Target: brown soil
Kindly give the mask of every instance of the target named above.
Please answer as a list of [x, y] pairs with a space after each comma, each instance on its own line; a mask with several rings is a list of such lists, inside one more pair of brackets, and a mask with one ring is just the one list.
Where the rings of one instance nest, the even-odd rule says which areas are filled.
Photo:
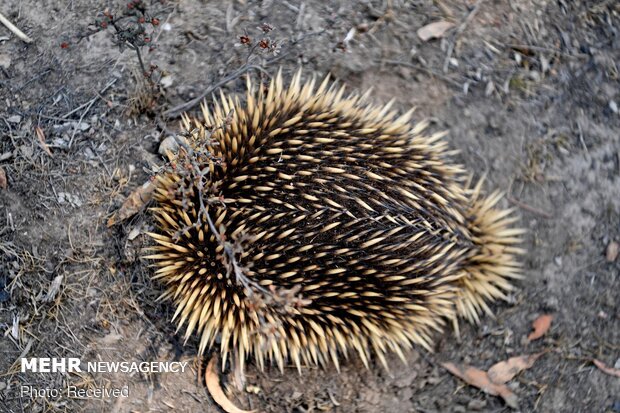
[[[150, 113], [133, 113], [144, 91], [136, 87], [137, 60], [134, 52], [113, 45], [111, 31], [100, 32], [76, 44], [75, 39], [104, 9], [119, 10], [125, 3], [86, 1], [4, 0], [0, 11], [35, 40], [27, 45], [0, 25], [0, 163], [9, 183], [0, 193], [0, 333], [0, 412], [72, 412], [198, 412], [219, 410], [197, 378], [196, 366], [182, 374], [20, 374], [20, 357], [79, 357], [85, 360], [195, 360], [197, 346], [175, 334], [170, 306], [155, 301], [162, 288], [150, 280], [152, 270], [138, 256], [145, 237], [132, 237], [152, 224], [142, 213], [109, 230], [105, 222], [129, 194], [149, 177], [145, 169], [164, 162], [156, 153], [160, 141], [177, 127], [177, 118], [162, 118], [160, 113], [197, 95], [244, 64], [248, 48], [235, 47], [240, 35], [259, 36], [257, 27], [265, 21], [273, 26], [272, 39], [303, 38], [282, 44], [280, 60], [263, 68], [272, 75], [280, 65], [287, 79], [301, 65], [306, 75], [330, 73], [350, 89], [374, 88], [373, 99], [382, 103], [394, 98], [401, 111], [417, 105], [416, 121], [431, 117], [433, 130], [448, 130], [451, 145], [461, 150], [460, 159], [477, 177], [487, 174], [487, 188], [500, 188], [509, 193], [503, 204], [518, 209], [527, 232], [524, 262], [526, 276], [508, 302], [494, 305], [495, 318], [484, 317], [480, 326], [463, 325], [459, 341], [451, 331], [437, 336], [433, 354], [421, 349], [408, 353], [408, 366], [391, 356], [387, 373], [375, 359], [367, 371], [355, 357], [345, 362], [339, 374], [334, 368], [278, 371], [274, 366], [261, 372], [251, 363], [246, 374], [250, 391], [228, 391], [237, 406], [275, 412], [421, 412], [510, 411], [503, 401], [464, 384], [441, 367], [442, 362], [466, 363], [485, 369], [507, 357], [546, 350], [545, 355], [510, 383], [522, 411], [561, 412], [620, 412], [620, 380], [594, 367], [594, 357], [612, 367], [620, 363], [620, 257], [611, 263], [604, 254], [609, 244], [620, 239], [620, 10], [617, 1], [474, 0], [366, 1], [167, 1], [150, 5], [160, 19], [154, 52], [144, 54], [167, 77], [165, 93]], [[72, 397], [19, 397], [24, 383], [39, 388], [62, 388], [71, 383], [81, 386], [129, 386], [130, 398], [80, 400]], [[438, 40], [420, 41], [416, 29], [443, 18], [463, 27]], [[540, 341], [526, 342], [532, 321], [543, 312], [555, 315], [551, 329]], [[234, 79], [223, 86], [228, 93], [243, 92], [244, 79]], [[343, 51], [343, 39], [354, 26], [359, 31]], [[43, 133], [49, 155], [40, 142], [36, 129]], [[57, 294], [49, 293], [56, 279]]]

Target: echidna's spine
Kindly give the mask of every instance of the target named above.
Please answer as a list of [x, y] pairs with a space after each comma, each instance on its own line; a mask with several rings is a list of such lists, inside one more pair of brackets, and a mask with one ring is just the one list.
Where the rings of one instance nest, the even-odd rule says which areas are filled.
[[[457, 297], [455, 303], [458, 316], [462, 317], [473, 323], [479, 323], [479, 314], [483, 312], [492, 315], [488, 303], [498, 299], [507, 299], [506, 293], [513, 290], [511, 280], [522, 278], [522, 267], [516, 257], [526, 252], [521, 248], [516, 246], [522, 242], [521, 236], [525, 230], [511, 227], [518, 219], [514, 214], [512, 209], [497, 209], [497, 203], [502, 199], [502, 193], [497, 191], [485, 198], [481, 193], [482, 178], [476, 186], [469, 191], [470, 201], [470, 207], [467, 212], [469, 230], [472, 235], [473, 248], [463, 266], [463, 276], [458, 281]], [[458, 324], [455, 319], [454, 327], [458, 335]]]

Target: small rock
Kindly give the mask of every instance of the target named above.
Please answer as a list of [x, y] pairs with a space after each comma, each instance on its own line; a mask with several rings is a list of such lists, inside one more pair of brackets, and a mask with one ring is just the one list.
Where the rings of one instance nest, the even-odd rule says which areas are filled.
[[514, 54], [514, 60], [516, 61], [517, 65], [520, 65], [522, 61], [522, 58], [520, 53], [516, 52]]
[[122, 335], [115, 333], [109, 333], [101, 339], [102, 343], [108, 345], [116, 343], [120, 341], [123, 337]]
[[618, 114], [619, 111], [617, 103], [613, 100], [612, 99], [609, 103], [609, 108], [616, 114]]
[[556, 256], [555, 258], [554, 256], [554, 261], [557, 266], [560, 267], [562, 266], [562, 257], [560, 256]]
[[139, 227], [134, 227], [130, 232], [128, 235], [128, 240], [130, 240], [130, 241], [136, 238], [141, 232], [141, 228]]
[[485, 408], [487, 404], [486, 400], [482, 400], [472, 399], [467, 405], [467, 409], [473, 411], [479, 411]]
[[364, 394], [364, 399], [367, 403], [375, 405], [379, 403], [381, 399], [381, 394], [377, 391], [373, 391], [375, 390], [367, 389], [365, 396]]
[[160, 83], [162, 87], [167, 88], [168, 88], [173, 85], [174, 80], [172, 76], [165, 76], [161, 78], [159, 83]]
[[396, 377], [396, 380], [394, 381], [394, 385], [400, 388], [406, 388], [410, 387], [413, 382], [415, 381], [418, 376], [417, 372], [415, 370], [410, 372], [408, 370], [404, 375], [403, 373], [400, 377]]
[[606, 258], [608, 262], [612, 262], [615, 261], [619, 254], [620, 250], [620, 245], [617, 241], [613, 241], [608, 244], [606, 251]]
[[85, 131], [89, 129], [91, 125], [85, 122], [71, 122], [71, 126], [80, 130], [81, 131]]
[[548, 72], [550, 67], [550, 63], [548, 59], [546, 57], [542, 56], [541, 55], [540, 61], [541, 59], [541, 67], [542, 73], [544, 73]]
[[57, 134], [61, 134], [67, 131], [71, 128], [71, 124], [70, 122], [66, 122], [62, 124], [57, 124], [52, 126], [52, 129], [53, 133]]
[[485, 96], [487, 97], [491, 95], [494, 92], [495, 88], [493, 81], [489, 81], [485, 89]]
[[21, 116], [19, 115], [13, 115], [7, 118], [7, 120], [8, 122], [13, 123], [20, 123], [21, 119]]
[[0, 67], [4, 69], [8, 69], [9, 68], [11, 63], [11, 59], [9, 55], [4, 53], [0, 53]]
[[94, 153], [91, 149], [91, 148], [86, 147], [88, 148], [85, 148], [84, 153], [85, 157], [90, 160], [95, 159], [96, 155]]
[[75, 207], [80, 207], [82, 206], [82, 202], [78, 196], [63, 192], [59, 192], [58, 195], [58, 202], [61, 204], [69, 203], [71, 205]]
[[32, 158], [33, 154], [34, 151], [32, 147], [27, 145], [21, 145], [19, 148], [23, 156], [28, 159]]
[[410, 388], [405, 388], [399, 392], [399, 398], [402, 400], [410, 400], [414, 395], [413, 389], [409, 387]]
[[550, 311], [556, 311], [559, 307], [559, 300], [556, 296], [550, 295], [544, 299], [544, 307]]
[[48, 146], [53, 147], [64, 149], [68, 149], [68, 140], [67, 140], [64, 135], [63, 137], [57, 137], [53, 139], [51, 145]]
[[528, 77], [535, 82], [539, 82], [541, 79], [541, 77], [540, 72], [533, 70], [528, 73]]
[[6, 174], [3, 168], [1, 166], [0, 169], [0, 189], [7, 189], [8, 184]]
[[171, 136], [167, 136], [161, 143], [159, 147], [158, 152], [160, 155], [165, 156], [168, 151], [174, 153], [178, 152], [178, 143], [175, 138], [176, 137]]

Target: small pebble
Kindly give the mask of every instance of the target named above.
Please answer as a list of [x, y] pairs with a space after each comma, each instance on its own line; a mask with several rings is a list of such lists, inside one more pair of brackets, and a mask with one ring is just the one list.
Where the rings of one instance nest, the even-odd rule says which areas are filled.
[[620, 251], [620, 245], [617, 241], [613, 241], [608, 244], [606, 251], [606, 258], [608, 262], [614, 262], [618, 256]]
[[0, 189], [7, 189], [8, 185], [8, 183], [5, 171], [4, 170], [1, 166], [0, 168]]
[[173, 84], [174, 80], [172, 76], [165, 76], [161, 78], [160, 81], [161, 86], [165, 88], [169, 88]]
[[495, 88], [493, 81], [489, 81], [485, 89], [485, 96], [489, 96], [494, 92]]
[[533, 70], [528, 73], [528, 77], [532, 80], [536, 82], [539, 82], [541, 79], [540, 73], [537, 71]]
[[9, 54], [4, 53], [0, 53], [0, 67], [6, 70], [7, 68], [8, 70], [11, 64], [11, 58]]
[[163, 156], [166, 156], [166, 152], [169, 151], [175, 154], [178, 150], [178, 143], [174, 137], [173, 136], [169, 136], [164, 139], [161, 143], [158, 150], [158, 153]]
[[479, 411], [485, 408], [487, 404], [486, 400], [482, 400], [472, 399], [467, 405], [467, 409], [471, 411]]

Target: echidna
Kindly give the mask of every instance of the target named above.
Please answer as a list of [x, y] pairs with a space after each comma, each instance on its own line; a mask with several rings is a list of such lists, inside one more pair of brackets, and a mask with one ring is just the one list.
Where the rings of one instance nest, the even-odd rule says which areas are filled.
[[223, 94], [212, 110], [203, 105], [203, 120], [183, 119], [185, 158], [175, 160], [178, 172], [172, 169], [157, 177], [155, 217], [157, 222], [154, 253], [146, 258], [156, 260], [156, 276], [168, 287], [163, 296], [174, 300], [179, 328], [187, 322], [186, 339], [197, 330], [201, 354], [218, 340], [224, 361], [230, 352], [242, 363], [248, 355], [254, 355], [261, 369], [266, 358], [282, 367], [284, 363], [323, 365], [355, 351], [366, 365], [372, 352], [385, 364], [384, 354], [391, 350], [404, 359], [402, 349], [418, 344], [430, 349], [431, 332], [461, 317], [476, 323], [481, 312], [490, 312], [488, 304], [512, 289], [510, 280], [519, 277], [520, 229], [510, 228], [515, 219], [511, 211], [498, 209], [499, 192], [483, 198], [480, 183], [472, 188], [463, 167], [453, 163], [442, 133], [424, 135], [427, 123], [410, 124], [411, 112], [398, 117], [389, 104], [380, 108], [367, 102], [369, 96], [348, 95], [325, 79], [316, 90], [314, 78], [303, 85], [299, 71], [286, 88], [279, 73], [266, 88], [255, 89], [249, 80], [245, 105]]

